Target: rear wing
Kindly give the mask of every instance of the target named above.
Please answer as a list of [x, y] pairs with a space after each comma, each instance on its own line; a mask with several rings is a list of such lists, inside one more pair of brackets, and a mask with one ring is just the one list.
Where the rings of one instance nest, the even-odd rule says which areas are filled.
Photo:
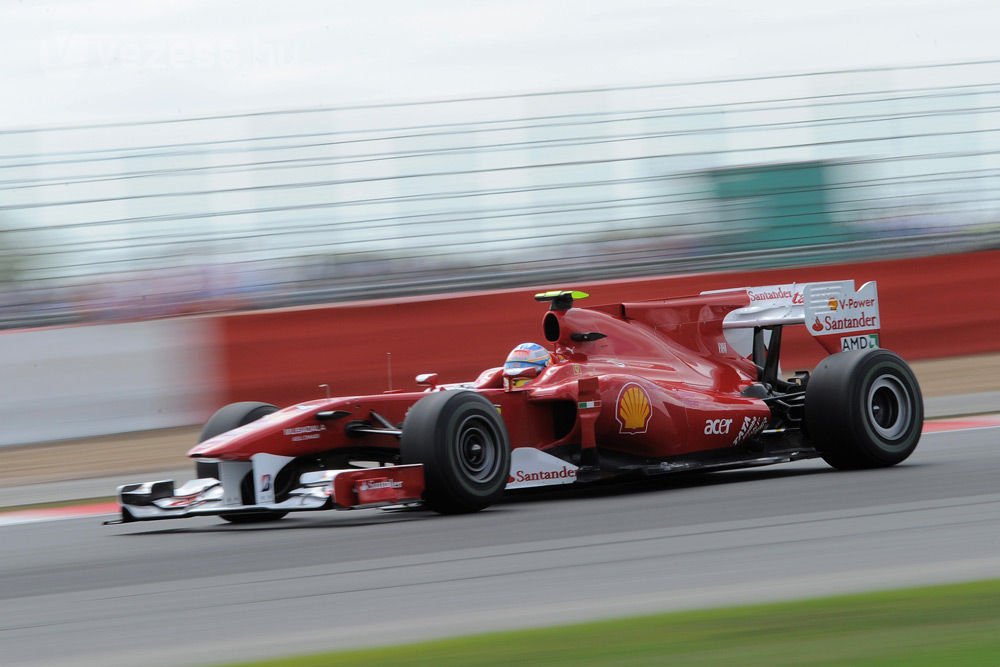
[[725, 317], [723, 325], [728, 342], [742, 355], [758, 357], [758, 347], [766, 342], [760, 332], [771, 331], [771, 340], [783, 325], [804, 324], [815, 339], [830, 353], [859, 349], [873, 349], [879, 347], [880, 320], [876, 281], [867, 282], [857, 289], [853, 280], [835, 281], [736, 288], [702, 293], [709, 294], [745, 291], [750, 301], [749, 305], [732, 311]]

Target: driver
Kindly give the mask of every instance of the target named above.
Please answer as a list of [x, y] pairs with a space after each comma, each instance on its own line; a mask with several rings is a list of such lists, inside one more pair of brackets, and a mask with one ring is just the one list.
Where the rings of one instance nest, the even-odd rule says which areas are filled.
[[532, 341], [520, 344], [513, 348], [506, 358], [503, 371], [505, 384], [508, 388], [516, 388], [522, 386], [538, 375], [547, 367], [552, 364], [552, 355], [542, 346]]

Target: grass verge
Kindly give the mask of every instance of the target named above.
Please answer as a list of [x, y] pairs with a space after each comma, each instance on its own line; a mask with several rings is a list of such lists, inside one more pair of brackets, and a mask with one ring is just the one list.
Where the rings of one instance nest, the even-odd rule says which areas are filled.
[[479, 635], [385, 648], [345, 651], [249, 663], [234, 663], [232, 667], [354, 667], [365, 664], [449, 667], [484, 667], [516, 665], [537, 665], [598, 667], [655, 665], [690, 666], [738, 665], [742, 667], [788, 665], [915, 666], [1000, 665], [1000, 579], [978, 582], [743, 607], [661, 614], [566, 626]]

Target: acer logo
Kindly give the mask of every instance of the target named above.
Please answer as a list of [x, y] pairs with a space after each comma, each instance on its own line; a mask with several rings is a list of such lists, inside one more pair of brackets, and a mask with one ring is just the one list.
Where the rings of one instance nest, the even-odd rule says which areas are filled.
[[705, 424], [704, 435], [727, 435], [730, 431], [733, 420], [732, 418], [726, 418], [724, 419], [707, 419]]

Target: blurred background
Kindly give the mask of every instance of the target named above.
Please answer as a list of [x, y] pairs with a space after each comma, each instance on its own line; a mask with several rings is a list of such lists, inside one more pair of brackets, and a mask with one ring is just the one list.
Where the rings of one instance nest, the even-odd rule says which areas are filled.
[[[942, 437], [894, 475], [813, 475], [819, 468], [718, 473], [730, 479], [625, 489], [509, 506], [479, 518], [432, 521], [400, 513], [346, 519], [330, 534], [339, 519], [296, 522], [278, 529], [98, 529], [95, 519], [7, 529], [4, 508], [106, 497], [122, 482], [191, 478], [187, 453], [209, 415], [225, 403], [250, 400], [286, 405], [310, 399], [416, 388], [414, 375], [435, 371], [445, 383], [472, 379], [526, 339], [541, 339], [538, 289], [586, 289], [596, 303], [662, 298], [713, 289], [822, 280], [878, 280], [883, 344], [913, 363], [929, 418], [996, 413], [1000, 402], [1000, 117], [1000, 4], [994, 0], [757, 0], [284, 1], [232, 0], [9, 0], [0, 2], [0, 283], [0, 526], [9, 531], [0, 559], [4, 664], [169, 665], [243, 659], [370, 641], [395, 641], [605, 615], [996, 576], [1000, 567], [987, 525], [997, 525], [995, 431]], [[716, 622], [705, 664], [752, 662], [768, 644], [784, 663], [836, 662], [838, 656], [942, 655], [941, 664], [991, 654], [997, 587], [975, 585], [975, 604], [890, 600], [869, 613], [800, 611], [749, 629]], [[782, 363], [788, 372], [812, 368], [823, 353], [802, 326], [782, 338]], [[602, 633], [572, 644], [614, 664]], [[677, 625], [639, 634], [681, 638], [678, 660], [695, 653]], [[985, 430], [994, 418], [938, 425]], [[557, 641], [541, 655], [571, 664]], [[955, 640], [931, 654], [937, 632]], [[838, 636], [831, 617], [851, 619]], [[492, 653], [510, 664], [510, 647]]]
[[[1000, 53], [994, 35], [1000, 8], [987, 0], [932, 2], [847, 0], [832, 7], [773, 0], [754, 5], [686, 0], [470, 3], [447, 0], [337, 4], [181, 0], [170, 4], [50, 1], [0, 5], [5, 94], [0, 109], [0, 330], [0, 366], [10, 389], [0, 402], [1, 446], [193, 425], [229, 401], [258, 400], [284, 405], [316, 397], [321, 382], [340, 395], [411, 386], [415, 374], [434, 371], [445, 381], [469, 380], [537, 331], [538, 305], [525, 296], [538, 289], [581, 288], [600, 302], [659, 298], [739, 285], [850, 278], [879, 281], [886, 345], [912, 361], [947, 360], [935, 377], [917, 368], [927, 395], [997, 391], [1000, 369], [990, 288], [1000, 275]], [[811, 369], [820, 351], [804, 332], [792, 332], [782, 353], [785, 363]]]
[[895, 3], [848, 3], [834, 10], [773, 1], [755, 13], [711, 3], [626, 3], [612, 11], [597, 3], [519, 3], [486, 9], [439, 1], [417, 10], [394, 2], [344, 8], [306, 2], [285, 13], [253, 2], [152, 8], [105, 2], [99, 15], [59, 2], [10, 9], [0, 29], [11, 52], [11, 95], [0, 110], [0, 327], [9, 328], [130, 320], [408, 295], [744, 268], [760, 268], [955, 252], [995, 247], [1000, 237], [1000, 60], [985, 27], [997, 12], [990, 3], [962, 2], [944, 8]]

